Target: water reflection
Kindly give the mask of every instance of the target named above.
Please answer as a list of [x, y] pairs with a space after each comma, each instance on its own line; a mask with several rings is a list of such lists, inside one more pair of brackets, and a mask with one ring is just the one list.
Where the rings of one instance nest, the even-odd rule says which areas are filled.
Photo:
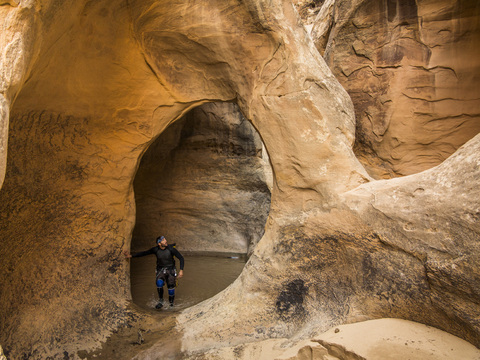
[[[213, 296], [223, 290], [237, 278], [241, 272], [245, 264], [245, 259], [242, 257], [232, 258], [216, 256], [201, 256], [185, 255], [185, 262], [184, 277], [178, 280], [178, 285], [176, 290], [175, 305], [174, 310], [181, 310], [187, 308]], [[155, 282], [155, 269], [156, 259], [153, 255], [140, 258], [135, 258], [131, 259], [131, 289], [133, 301], [139, 306], [146, 309], [154, 309], [158, 301], [158, 297]], [[165, 292], [164, 299], [168, 302], [167, 292], [165, 287]]]

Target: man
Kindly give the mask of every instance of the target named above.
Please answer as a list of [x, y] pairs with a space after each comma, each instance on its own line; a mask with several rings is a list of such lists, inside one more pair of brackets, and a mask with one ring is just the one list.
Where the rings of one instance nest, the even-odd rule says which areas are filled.
[[132, 255], [127, 251], [125, 253], [125, 258], [140, 257], [152, 254], [156, 255], [157, 259], [156, 272], [156, 283], [160, 302], [156, 305], [156, 309], [161, 309], [163, 306], [163, 287], [166, 283], [168, 292], [170, 306], [173, 306], [175, 294], [176, 278], [177, 276], [174, 257], [180, 260], [180, 270], [178, 274], [178, 278], [183, 278], [184, 259], [178, 250], [171, 245], [167, 245], [167, 239], [163, 236], [159, 236], [156, 241], [158, 245], [146, 251], [139, 252]]

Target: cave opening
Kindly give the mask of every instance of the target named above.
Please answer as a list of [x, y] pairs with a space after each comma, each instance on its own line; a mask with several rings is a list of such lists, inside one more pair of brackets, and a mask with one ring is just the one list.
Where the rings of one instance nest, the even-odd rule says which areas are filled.
[[[136, 209], [136, 220], [131, 243], [132, 253], [149, 249], [156, 246], [155, 239], [162, 235], [185, 257], [185, 276], [177, 281], [176, 308], [185, 308], [211, 297], [222, 290], [235, 280], [241, 272], [247, 259], [263, 235], [266, 221], [269, 213], [272, 182], [272, 172], [268, 156], [259, 134], [234, 103], [217, 102], [204, 104], [192, 110], [161, 133], [142, 156], [134, 182]], [[153, 308], [158, 301], [155, 280], [155, 255], [131, 260], [131, 289], [133, 302], [144, 308]]]

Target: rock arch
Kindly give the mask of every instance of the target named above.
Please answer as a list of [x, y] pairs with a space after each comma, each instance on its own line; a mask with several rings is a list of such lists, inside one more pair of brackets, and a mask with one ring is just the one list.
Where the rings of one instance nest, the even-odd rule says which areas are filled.
[[[427, 262], [436, 245], [406, 249], [395, 240], [408, 235], [392, 226], [389, 232], [377, 229], [371, 215], [357, 203], [376, 204], [361, 189], [375, 193], [384, 183], [378, 182], [353, 190], [370, 179], [352, 153], [355, 123], [351, 101], [318, 54], [299, 21], [291, 3], [280, 1], [182, 1], [178, 2], [140, 1], [10, 1], [0, 7], [3, 22], [12, 22], [4, 40], [4, 67], [12, 72], [2, 77], [2, 128], [10, 117], [9, 150], [6, 178], [0, 194], [2, 233], [0, 252], [7, 260], [1, 263], [0, 287], [2, 291], [0, 341], [13, 356], [46, 357], [95, 348], [136, 312], [128, 309], [128, 266], [121, 254], [129, 245], [134, 218], [132, 183], [142, 151], [170, 124], [196, 106], [209, 101], [235, 101], [260, 134], [270, 155], [274, 179], [271, 210], [265, 233], [240, 278], [222, 294], [182, 314], [178, 319], [185, 351], [201, 351], [211, 345], [238, 343], [262, 338], [307, 333], [312, 326], [325, 329], [334, 324], [390, 315], [435, 325], [472, 341], [478, 338], [478, 285], [477, 244], [479, 231], [467, 216], [458, 227], [473, 229], [467, 242], [459, 243], [468, 285], [460, 293], [450, 289], [449, 280], [456, 275], [450, 261]], [[479, 170], [468, 166], [475, 158], [476, 140], [463, 149], [460, 158], [451, 160], [471, 175]], [[422, 177], [433, 177], [421, 188], [428, 189], [446, 174], [440, 168]], [[448, 304], [459, 299], [464, 305], [459, 313], [450, 317]], [[476, 217], [475, 204], [470, 202], [466, 212]], [[23, 54], [17, 62], [5, 49]], [[397, 219], [385, 213], [395, 225]], [[462, 167], [461, 158], [470, 160]], [[455, 209], [446, 216], [455, 216]]]
[[244, 117], [235, 103], [213, 102], [197, 107], [166, 129], [152, 144], [143, 156], [134, 181], [136, 208], [136, 221], [132, 236], [132, 249], [143, 249], [150, 248], [159, 234], [176, 243], [178, 248], [185, 252], [200, 254], [246, 255], [252, 253], [263, 233], [270, 206], [270, 191], [272, 187], [271, 168], [262, 140], [251, 124]]

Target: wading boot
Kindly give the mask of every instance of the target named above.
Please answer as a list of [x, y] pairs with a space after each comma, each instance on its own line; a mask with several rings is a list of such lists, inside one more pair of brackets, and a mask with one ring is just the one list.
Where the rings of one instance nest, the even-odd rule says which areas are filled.
[[155, 307], [156, 309], [160, 309], [162, 308], [164, 303], [163, 298], [163, 287], [161, 288], [157, 288], [158, 293], [159, 297], [159, 302]]

